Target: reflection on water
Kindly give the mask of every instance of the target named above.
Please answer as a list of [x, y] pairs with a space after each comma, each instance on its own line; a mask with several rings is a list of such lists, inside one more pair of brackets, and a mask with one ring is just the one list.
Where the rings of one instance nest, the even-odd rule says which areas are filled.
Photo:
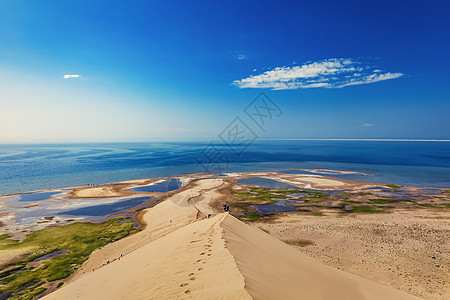
[[257, 205], [249, 206], [253, 208], [258, 212], [264, 214], [271, 214], [279, 212], [283, 212], [296, 211], [296, 206], [291, 205], [287, 205], [285, 204], [289, 202], [296, 203], [304, 203], [305, 201], [288, 200], [284, 200], [275, 198], [271, 199], [277, 202], [270, 204], [261, 205]]
[[61, 215], [86, 216], [104, 216], [122, 211], [133, 208], [140, 205], [149, 200], [153, 197], [136, 197], [131, 199], [109, 204], [105, 204], [86, 207], [84, 207], [72, 210], [61, 212]]
[[23, 194], [17, 195], [21, 198], [17, 200], [23, 202], [32, 201], [40, 201], [49, 199], [55, 196], [56, 195], [61, 193], [61, 191], [53, 191], [51, 192], [40, 192]]
[[33, 262], [37, 262], [47, 260], [60, 255], [66, 254], [69, 252], [66, 250], [59, 250], [45, 255], [37, 258], [32, 261]]
[[441, 189], [433, 188], [423, 188], [419, 189], [419, 192], [423, 194], [430, 195], [438, 195], [442, 194], [442, 190]]
[[309, 196], [309, 194], [305, 192], [299, 192], [301, 193], [297, 193], [289, 194], [286, 196], [289, 198], [296, 199]]
[[254, 185], [258, 186], [262, 188], [275, 189], [299, 189], [298, 187], [285, 183], [271, 179], [264, 178], [258, 177], [250, 177], [252, 178], [242, 179], [238, 180], [237, 183], [242, 184]]
[[179, 189], [182, 185], [179, 179], [175, 178], [172, 178], [172, 179], [162, 182], [150, 185], [134, 188], [131, 189], [131, 191], [138, 192], [168, 192], [173, 191]]

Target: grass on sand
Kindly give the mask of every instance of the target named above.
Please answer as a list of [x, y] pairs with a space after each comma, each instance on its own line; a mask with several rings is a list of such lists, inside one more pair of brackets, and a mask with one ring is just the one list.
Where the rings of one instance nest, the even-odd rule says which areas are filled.
[[267, 202], [264, 204], [272, 204], [276, 202], [273, 198], [278, 199], [287, 199], [288, 194], [302, 193], [306, 193], [309, 195], [301, 198], [301, 200], [308, 201], [316, 201], [314, 202], [321, 201], [319, 200], [326, 195], [321, 191], [308, 191], [292, 189], [270, 189], [264, 188], [250, 187], [250, 192], [239, 192], [231, 191], [231, 195], [237, 196], [245, 200], [254, 201], [260, 201]]
[[392, 189], [399, 189], [400, 187], [400, 186], [393, 184], [387, 184], [386, 186]]
[[303, 247], [316, 244], [314, 242], [314, 241], [303, 239], [299, 239], [301, 240], [284, 240], [285, 243], [290, 245]]
[[366, 206], [353, 206], [352, 208], [352, 212], [357, 213], [386, 213], [386, 211], [385, 210], [374, 207]]
[[257, 214], [259, 213], [252, 211], [251, 212], [247, 212], [247, 213], [241, 216], [240, 215], [240, 219], [242, 219], [248, 221], [254, 221], [259, 219], [260, 217], [261, 219], [261, 215]]
[[[30, 299], [34, 296], [43, 292], [45, 288], [39, 286], [46, 282], [50, 282], [66, 278], [72, 274], [89, 256], [94, 250], [102, 247], [113, 241], [127, 236], [134, 228], [133, 221], [122, 222], [125, 218], [116, 218], [100, 223], [75, 223], [63, 226], [54, 226], [33, 232], [21, 241], [11, 239], [8, 235], [0, 235], [0, 246], [1, 252], [10, 252], [19, 251], [28, 253], [26, 257], [19, 262], [9, 266], [8, 271], [0, 273], [0, 294], [11, 293], [9, 297], [12, 299]], [[38, 268], [27, 266], [27, 264], [37, 258], [61, 250], [65, 250], [69, 252], [40, 262]]]

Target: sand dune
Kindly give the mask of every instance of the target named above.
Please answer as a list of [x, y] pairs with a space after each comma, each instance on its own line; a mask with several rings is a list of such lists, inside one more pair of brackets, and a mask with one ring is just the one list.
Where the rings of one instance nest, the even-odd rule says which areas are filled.
[[[122, 258], [82, 277], [49, 295], [44, 299], [233, 299], [419, 299], [415, 297], [324, 265], [260, 230], [242, 222], [227, 213], [223, 213], [214, 217], [195, 221], [188, 217], [193, 221], [143, 245]], [[173, 202], [167, 201], [148, 211], [157, 211], [161, 214], [169, 215], [175, 219], [192, 212], [190, 207], [179, 207], [177, 211]], [[165, 222], [166, 227], [174, 226], [172, 222]]]
[[264, 232], [239, 221], [228, 214], [221, 223], [227, 248], [234, 257], [240, 271], [244, 277], [246, 284], [245, 288], [254, 299], [346, 299], [421, 299], [414, 296], [406, 294], [389, 287], [383, 286], [371, 281], [324, 265]]

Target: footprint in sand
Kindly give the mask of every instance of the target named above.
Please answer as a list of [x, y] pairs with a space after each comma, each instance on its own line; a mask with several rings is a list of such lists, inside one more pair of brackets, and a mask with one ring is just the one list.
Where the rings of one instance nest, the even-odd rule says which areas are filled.
[[195, 262], [201, 262], [203, 260], [200, 259]]
[[191, 276], [195, 274], [194, 273], [191, 273], [187, 276]]
[[211, 256], [211, 254], [206, 255], [209, 256]]
[[203, 268], [199, 267], [201, 268], [198, 268], [199, 271], [203, 270]]
[[185, 293], [188, 294], [192, 291], [189, 290], [186, 290]]
[[184, 283], [179, 286], [182, 287], [189, 285], [188, 284], [188, 283]]
[[199, 255], [204, 255], [206, 253], [204, 252], [203, 252]]
[[196, 278], [195, 277], [191, 277], [190, 280], [195, 280]]

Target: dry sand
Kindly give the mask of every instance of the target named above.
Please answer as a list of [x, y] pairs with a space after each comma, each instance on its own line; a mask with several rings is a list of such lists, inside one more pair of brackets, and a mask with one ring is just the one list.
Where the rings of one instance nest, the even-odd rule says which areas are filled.
[[146, 244], [119, 260], [91, 273], [45, 297], [47, 299], [272, 299], [419, 299], [412, 296], [347, 273], [333, 269], [316, 261], [258, 229], [241, 222], [227, 213], [223, 213], [214, 217], [190, 223], [160, 238]]
[[268, 223], [259, 222], [255, 225], [279, 239], [291, 243], [300, 251], [330, 266], [421, 297], [428, 299], [450, 299], [449, 269], [450, 265], [450, 242], [449, 238], [450, 230], [450, 215], [441, 210], [397, 210], [387, 214], [364, 214], [344, 217], [331, 212], [322, 217], [288, 214]]
[[[146, 210], [144, 217], [147, 226], [143, 231], [109, 245], [93, 253], [87, 263], [71, 279], [71, 283], [46, 296], [44, 299], [305, 299], [419, 299], [415, 297], [346, 272], [334, 269], [306, 255], [264, 232], [240, 221], [227, 213], [218, 214], [210, 218], [203, 218], [207, 214], [215, 211], [208, 205], [214, 199], [216, 191], [223, 183], [221, 179], [206, 179], [197, 181], [195, 186], [179, 193], [152, 208]], [[108, 259], [110, 263], [102, 266]]]

